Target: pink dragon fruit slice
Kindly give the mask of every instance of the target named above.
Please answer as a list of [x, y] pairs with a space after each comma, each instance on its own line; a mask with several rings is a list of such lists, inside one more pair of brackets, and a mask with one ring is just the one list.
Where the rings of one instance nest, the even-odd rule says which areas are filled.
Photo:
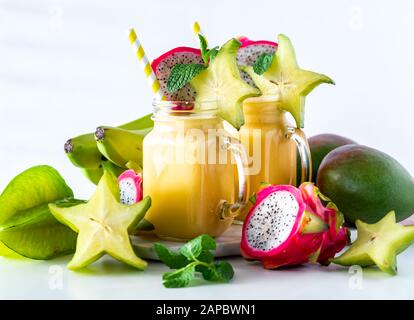
[[261, 260], [265, 268], [272, 269], [284, 266], [303, 264], [309, 262], [318, 262], [325, 265], [329, 264], [329, 260], [348, 243], [347, 230], [342, 225], [343, 220], [338, 219], [340, 213], [332, 203], [325, 207], [322, 202], [319, 193], [315, 185], [305, 183], [298, 188], [283, 185], [265, 187], [258, 192], [255, 205], [248, 214], [243, 226], [241, 252], [246, 259]]
[[[329, 198], [325, 197], [313, 183], [306, 182], [302, 184], [299, 188], [305, 201], [315, 212], [319, 212], [319, 215], [323, 214], [324, 220], [329, 226], [328, 230], [325, 231], [324, 238], [317, 261], [323, 265], [329, 265], [329, 259], [333, 258], [335, 254], [341, 251], [349, 242], [349, 230], [343, 226], [344, 218], [342, 214], [338, 209], [335, 204], [332, 203]], [[321, 200], [327, 202], [326, 208]]]
[[142, 200], [143, 196], [142, 183], [142, 174], [136, 174], [134, 170], [130, 169], [125, 171], [119, 176], [118, 181], [120, 189], [120, 204], [130, 205], [134, 204]]
[[324, 237], [324, 232], [327, 228], [327, 224], [306, 204], [299, 189], [288, 185], [281, 185], [277, 186], [269, 186], [262, 189], [257, 193], [256, 202], [245, 220], [242, 233], [241, 252], [246, 259], [261, 260], [265, 268], [271, 269], [283, 266], [302, 264], [310, 261], [315, 254], [320, 250]]
[[177, 64], [188, 64], [192, 63], [197, 64], [202, 64], [204, 63], [199, 49], [188, 47], [177, 47], [163, 54], [154, 60], [151, 65], [156, 77], [159, 81], [162, 91], [168, 100], [173, 101], [194, 101], [196, 93], [192, 86], [188, 84], [178, 91], [173, 93], [168, 92], [167, 87], [167, 81], [173, 67]]
[[[237, 61], [238, 65], [245, 66], [251, 66], [255, 63], [259, 56], [265, 53], [274, 54], [277, 48], [277, 43], [271, 41], [265, 40], [253, 41], [246, 37], [242, 37], [238, 39], [241, 43], [241, 46], [238, 51], [237, 57]], [[254, 82], [248, 74], [244, 71], [240, 71], [242, 77], [249, 85], [255, 86]]]

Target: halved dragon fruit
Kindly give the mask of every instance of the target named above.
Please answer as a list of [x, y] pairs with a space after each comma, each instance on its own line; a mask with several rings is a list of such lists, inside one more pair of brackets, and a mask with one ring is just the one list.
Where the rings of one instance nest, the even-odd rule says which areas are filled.
[[[238, 39], [241, 43], [241, 46], [238, 51], [237, 57], [237, 61], [238, 65], [243, 66], [252, 66], [256, 61], [263, 53], [274, 54], [277, 48], [277, 44], [278, 43], [266, 40], [253, 41], [246, 37], [242, 37]], [[254, 82], [249, 75], [245, 72], [241, 70], [241, 74], [243, 79], [250, 85], [255, 86]]]
[[253, 65], [256, 61], [258, 57], [264, 53], [274, 54], [277, 48], [277, 44], [278, 43], [266, 40], [253, 41], [246, 37], [242, 37], [238, 39], [241, 43], [241, 47], [239, 48], [237, 56], [237, 60], [238, 64], [243, 65]]
[[135, 173], [135, 171], [131, 169], [125, 171], [118, 177], [118, 181], [120, 190], [120, 204], [130, 205], [134, 204], [142, 200], [143, 196], [142, 183], [142, 173]]
[[[241, 250], [242, 255], [247, 259], [262, 261], [265, 268], [272, 269], [284, 266], [301, 264], [318, 261], [322, 264], [327, 264], [331, 258], [347, 244], [347, 229], [341, 226], [337, 228], [338, 219], [336, 217], [337, 212], [331, 207], [324, 207], [317, 193], [313, 193], [307, 185], [303, 185], [299, 189], [289, 185], [281, 185], [277, 186], [268, 186], [259, 191], [256, 197], [256, 202], [244, 222], [242, 235]], [[304, 190], [310, 192], [304, 194]]]
[[201, 50], [189, 47], [177, 47], [163, 54], [152, 62], [151, 66], [160, 84], [161, 89], [168, 101], [194, 101], [196, 93], [192, 86], [188, 84], [176, 92], [172, 93], [167, 91], [167, 82], [172, 69], [177, 64], [204, 64], [203, 60], [201, 56]]

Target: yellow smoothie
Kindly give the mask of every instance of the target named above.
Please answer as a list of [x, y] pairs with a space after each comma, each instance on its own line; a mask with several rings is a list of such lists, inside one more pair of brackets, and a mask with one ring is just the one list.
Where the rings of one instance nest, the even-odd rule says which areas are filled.
[[[214, 237], [223, 233], [231, 224], [233, 219], [220, 219], [218, 212], [219, 205], [223, 200], [233, 203], [235, 199], [236, 191], [235, 185], [236, 175], [235, 165], [231, 163], [231, 157], [227, 149], [225, 153], [229, 158], [223, 163], [219, 163], [220, 138], [214, 132], [222, 130], [222, 121], [215, 116], [205, 117], [172, 116], [162, 119], [154, 119], [154, 130], [144, 138], [143, 179], [143, 188], [144, 196], [149, 195], [152, 199], [152, 205], [145, 218], [155, 226], [154, 232], [157, 236], [174, 240], [184, 240], [191, 239], [201, 234], [206, 233]], [[211, 158], [217, 155], [217, 161]]]
[[[249, 159], [249, 168], [250, 190], [251, 195], [258, 190], [262, 183], [279, 184], [296, 184], [296, 158], [297, 154], [295, 142], [287, 137], [287, 128], [292, 126], [288, 119], [287, 114], [279, 108], [278, 101], [276, 96], [269, 96], [269, 97], [247, 98], [243, 104], [243, 110], [245, 123], [241, 128], [239, 132], [241, 143], [245, 146]], [[243, 220], [247, 214], [252, 205], [250, 203], [237, 219]]]

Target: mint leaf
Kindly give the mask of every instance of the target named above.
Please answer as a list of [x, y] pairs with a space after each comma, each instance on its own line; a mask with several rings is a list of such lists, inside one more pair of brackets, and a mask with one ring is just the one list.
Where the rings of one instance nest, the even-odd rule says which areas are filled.
[[201, 272], [204, 279], [208, 281], [219, 282], [228, 282], [232, 279], [234, 275], [234, 271], [232, 267], [228, 262], [223, 261], [221, 262], [215, 263], [209, 266], [210, 267], [201, 266], [204, 268], [200, 268], [200, 272]]
[[201, 243], [203, 251], [204, 250], [215, 250], [216, 248], [216, 243], [214, 239], [210, 236], [206, 234], [202, 234], [204, 235], [200, 235], [199, 238], [201, 238]]
[[202, 57], [205, 64], [208, 64], [208, 60], [209, 61], [207, 56], [208, 50], [208, 46], [207, 41], [203, 35], [199, 34], [198, 35], [200, 43], [200, 48]]
[[209, 264], [213, 262], [214, 260], [214, 255], [210, 252], [211, 251], [205, 250], [198, 256], [198, 260], [202, 262], [209, 263]]
[[[207, 264], [212, 264], [214, 261], [214, 255], [209, 251], [204, 249], [197, 259], [198, 260]], [[204, 273], [207, 267], [205, 264], [200, 264], [196, 266], [196, 271], [202, 273]]]
[[208, 281], [221, 282], [228, 282], [233, 278], [234, 274], [232, 266], [227, 262], [214, 262], [214, 257], [211, 251], [216, 249], [216, 241], [210, 236], [205, 234], [197, 237], [190, 241], [180, 248], [179, 253], [174, 252], [163, 245], [158, 243], [153, 246], [161, 260], [168, 266], [173, 269], [179, 269], [175, 271], [163, 274], [163, 283], [165, 287], [170, 288], [184, 287], [190, 284], [194, 277], [196, 272], [201, 273], [204, 279]]
[[210, 62], [212, 62], [217, 54], [219, 50], [219, 46], [215, 47], [207, 52], [206, 57], [207, 63]]
[[190, 241], [182, 247], [181, 246], [180, 253], [183, 255], [189, 260], [194, 260], [199, 257], [203, 250], [215, 250], [216, 248], [216, 242], [211, 236], [204, 234], [197, 237]]
[[176, 64], [171, 71], [167, 81], [167, 89], [171, 94], [181, 89], [193, 79], [197, 75], [203, 70], [205, 69], [205, 66], [201, 64]]
[[274, 55], [270, 53], [263, 53], [258, 57], [253, 66], [253, 70], [254, 70], [256, 74], [261, 75], [267, 71], [272, 63]]
[[203, 248], [202, 244], [202, 240], [201, 236], [198, 237], [193, 239], [180, 248], [180, 253], [184, 256], [189, 260], [192, 261], [196, 259], [201, 253]]
[[234, 271], [230, 263], [226, 261], [222, 261], [214, 264], [217, 274], [219, 275], [219, 279], [224, 282], [229, 282], [234, 276]]
[[182, 255], [172, 251], [168, 248], [160, 243], [156, 243], [155, 245], [154, 243], [154, 249], [162, 262], [172, 269], [179, 269], [184, 267], [188, 265], [190, 263], [189, 262], [186, 257]]
[[185, 267], [173, 272], [169, 272], [164, 274], [163, 277], [163, 283], [166, 288], [179, 288], [188, 286], [193, 278], [194, 278], [195, 268], [195, 263], [191, 263]]

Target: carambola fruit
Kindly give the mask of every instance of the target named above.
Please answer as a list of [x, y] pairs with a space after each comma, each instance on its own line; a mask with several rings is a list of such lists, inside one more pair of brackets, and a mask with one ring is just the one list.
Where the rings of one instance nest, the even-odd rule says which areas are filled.
[[53, 204], [49, 206], [52, 213], [57, 219], [78, 233], [76, 249], [75, 255], [68, 265], [68, 268], [72, 270], [79, 270], [89, 265], [99, 259], [106, 253], [118, 260], [139, 269], [144, 269], [147, 265], [147, 263], [135, 255], [128, 233], [134, 231], [139, 223], [144, 217], [146, 212], [150, 206], [151, 201], [148, 196], [138, 203], [131, 205], [124, 205], [120, 204], [118, 183], [115, 176], [114, 176], [106, 170], [94, 193], [88, 203], [79, 205], [69, 208], [61, 208]]
[[414, 226], [403, 226], [396, 223], [395, 212], [391, 211], [375, 224], [368, 224], [358, 220], [356, 221], [357, 233], [357, 238], [347, 251], [338, 257], [331, 260], [333, 263], [345, 266], [359, 265], [365, 267], [376, 265], [384, 272], [394, 275], [397, 271], [397, 267], [396, 256], [403, 251], [414, 242]]

